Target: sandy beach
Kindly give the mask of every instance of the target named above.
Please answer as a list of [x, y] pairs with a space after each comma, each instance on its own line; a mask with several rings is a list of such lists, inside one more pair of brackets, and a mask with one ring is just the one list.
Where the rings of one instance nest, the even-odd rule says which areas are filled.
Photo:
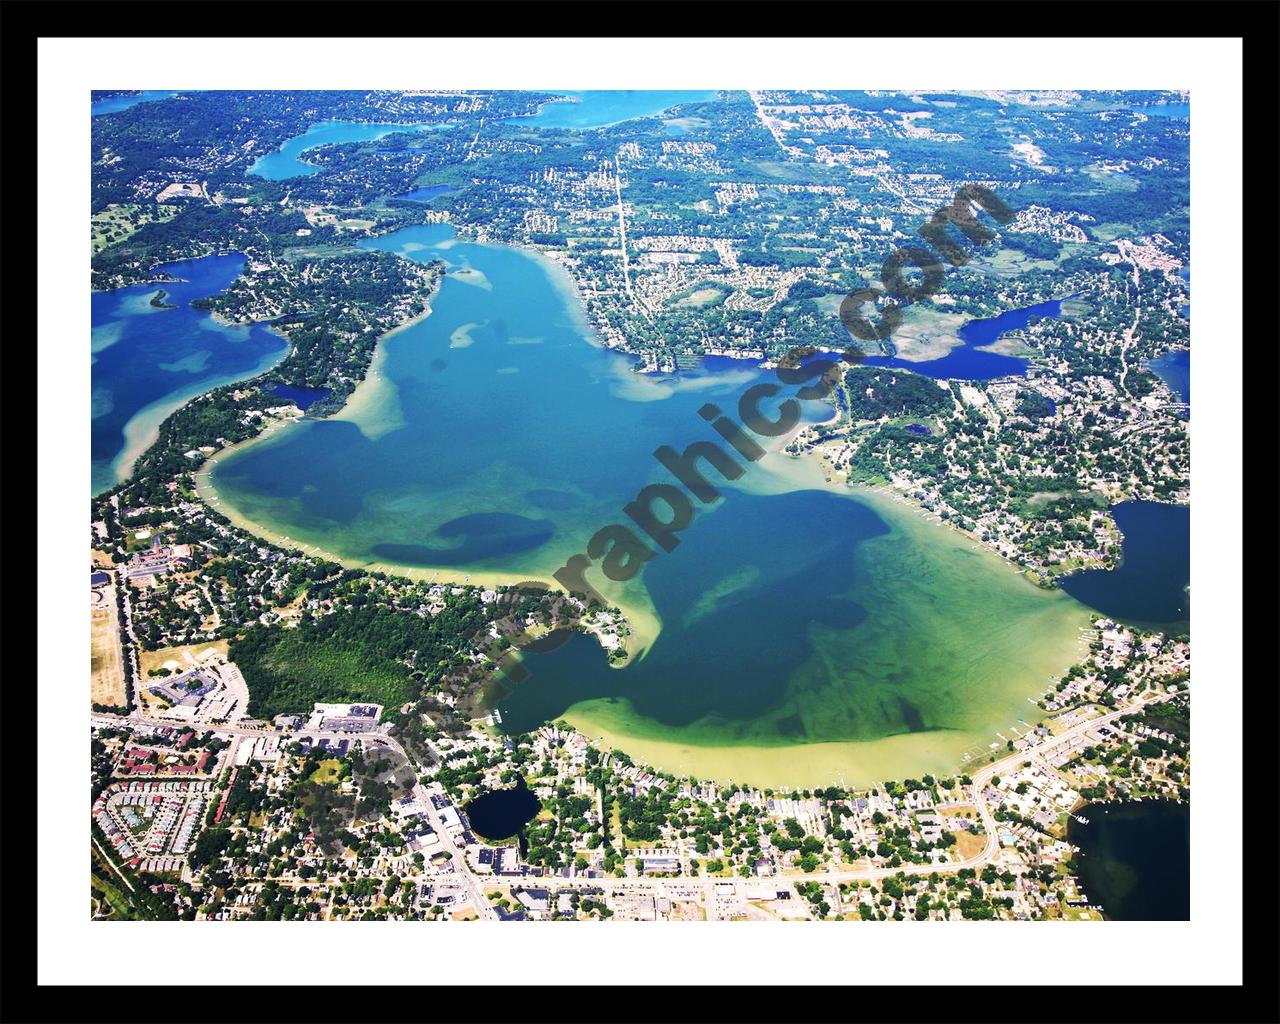
[[[352, 558], [282, 534], [245, 517], [232, 507], [223, 505], [211, 480], [212, 472], [218, 462], [251, 445], [266, 443], [288, 427], [292, 421], [277, 421], [257, 437], [222, 450], [208, 460], [196, 475], [196, 492], [203, 501], [238, 528], [278, 546], [304, 555], [327, 559], [345, 567], [434, 583], [494, 588], [539, 582], [553, 590], [564, 590], [554, 576], [491, 570], [467, 570], [404, 565], [396, 563]], [[644, 598], [605, 593], [606, 597], [621, 609], [632, 631], [625, 644], [631, 660], [643, 657], [660, 632], [661, 622], [651, 602]]]
[[387, 344], [426, 319], [431, 313], [430, 303], [424, 311], [387, 332], [379, 338], [366, 373], [339, 411], [327, 418], [354, 423], [366, 438], [373, 440], [405, 425], [397, 387], [386, 376]]
[[910, 733], [872, 741], [799, 744], [780, 746], [699, 746], [612, 732], [610, 711], [618, 706], [608, 701], [593, 701], [577, 705], [559, 717], [601, 747], [622, 750], [636, 761], [676, 775], [785, 790], [828, 786], [871, 787], [888, 778], [900, 778], [930, 772], [944, 778], [958, 770], [956, 748], [984, 746], [992, 740], [987, 734], [944, 732]]
[[111, 464], [116, 484], [124, 482], [132, 475], [134, 464], [158, 439], [160, 426], [166, 418], [192, 400], [206, 393], [231, 384], [246, 384], [266, 374], [287, 359], [292, 350], [286, 339], [286, 346], [280, 353], [271, 355], [249, 376], [235, 375], [202, 382], [191, 387], [167, 396], [142, 408], [131, 417], [124, 427], [125, 445]]
[[[330, 560], [345, 567], [446, 584], [493, 588], [531, 582], [541, 583], [556, 591], [563, 589], [549, 572], [545, 575], [493, 570], [462, 570], [454, 568], [413, 566], [351, 557], [287, 536], [251, 519], [222, 502], [211, 476], [219, 464], [254, 446], [271, 443], [303, 419], [291, 418], [273, 420], [261, 433], [212, 454], [195, 474], [195, 489], [199, 498], [238, 528], [286, 549]], [[428, 309], [381, 336], [367, 374], [333, 419], [352, 421], [369, 437], [397, 428], [400, 415], [395, 386], [386, 379], [381, 369], [386, 357], [386, 342], [424, 320], [432, 311]], [[646, 594], [633, 588], [625, 594], [601, 588], [606, 597], [622, 610], [631, 631], [625, 645], [632, 661], [644, 656], [661, 630], [661, 621]]]

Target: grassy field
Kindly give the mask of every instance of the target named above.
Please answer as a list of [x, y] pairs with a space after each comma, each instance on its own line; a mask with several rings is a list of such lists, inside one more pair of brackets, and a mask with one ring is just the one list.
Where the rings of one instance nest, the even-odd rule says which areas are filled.
[[1042, 260], [1032, 259], [1019, 250], [1002, 248], [989, 256], [984, 256], [973, 261], [975, 266], [998, 277], [1007, 278], [1015, 277], [1032, 270], [1054, 270], [1058, 264], [1058, 260]]
[[609, 835], [616, 848], [624, 851], [630, 847], [623, 833], [619, 804], [615, 802], [610, 806]]
[[908, 307], [900, 327], [894, 331], [893, 341], [898, 357], [911, 361], [926, 361], [945, 357], [953, 348], [964, 345], [957, 332], [969, 320], [967, 316], [933, 308], [927, 308], [916, 304]]
[[341, 762], [334, 757], [320, 762], [310, 777], [310, 781], [322, 784], [336, 784], [340, 776]]
[[221, 657], [225, 658], [227, 654], [228, 642], [223, 640], [190, 645], [162, 648], [155, 651], [139, 653], [139, 666], [144, 681], [148, 680], [150, 670], [168, 667], [174, 671], [174, 663], [178, 666], [176, 671], [184, 671], [194, 666], [199, 656], [212, 649]]
[[358, 254], [364, 251], [353, 245], [319, 246], [292, 246], [286, 249], [283, 254], [285, 258], [292, 262], [319, 258]]
[[664, 125], [674, 126], [690, 132], [705, 128], [710, 126], [710, 122], [705, 119], [693, 116], [681, 117], [664, 120]]
[[976, 347], [978, 351], [989, 352], [1013, 357], [1028, 358], [1035, 354], [1035, 350], [1027, 344], [1021, 332], [1014, 332], [1000, 336], [991, 344]]
[[684, 307], [701, 308], [723, 302], [729, 293], [720, 287], [708, 286], [693, 290], [675, 299], [670, 303], [674, 307], [679, 308]]
[[[153, 532], [148, 528], [127, 530], [125, 538], [126, 544], [126, 553], [132, 554], [138, 551], [144, 551], [150, 548], [152, 542]], [[141, 537], [136, 535], [140, 533], [145, 535]]]
[[171, 220], [178, 213], [177, 206], [153, 204], [112, 204], [91, 217], [91, 242], [93, 256], [107, 248], [125, 241], [146, 224]]
[[766, 176], [791, 181], [807, 180], [804, 175], [813, 173], [807, 166], [802, 169], [802, 165], [788, 163], [784, 161], [749, 159], [744, 162]]
[[1029, 509], [1049, 504], [1055, 501], [1074, 496], [1072, 492], [1066, 491], [1041, 491], [1035, 493], [1028, 497], [1026, 503]]
[[1083, 173], [1094, 182], [1112, 191], [1119, 192], [1136, 192], [1140, 187], [1139, 179], [1130, 174], [1116, 171], [1104, 170], [1101, 165], [1096, 164], [1083, 168]]
[[117, 872], [118, 865], [98, 848], [99, 840], [91, 845], [91, 895], [95, 918], [99, 920], [154, 920], [174, 917], [148, 888], [136, 885], [131, 889], [127, 887]]
[[98, 603], [91, 607], [91, 703], [96, 704], [123, 707], [127, 705], [122, 656], [117, 618], [115, 586], [102, 587], [98, 594]]
[[1103, 242], [1109, 242], [1124, 236], [1129, 236], [1135, 233], [1134, 225], [1121, 222], [1108, 222], [1090, 226], [1088, 234]]
[[129, 920], [133, 917], [129, 903], [122, 889], [112, 884], [105, 878], [95, 874], [91, 876], [91, 886], [95, 907], [94, 918], [99, 919]]

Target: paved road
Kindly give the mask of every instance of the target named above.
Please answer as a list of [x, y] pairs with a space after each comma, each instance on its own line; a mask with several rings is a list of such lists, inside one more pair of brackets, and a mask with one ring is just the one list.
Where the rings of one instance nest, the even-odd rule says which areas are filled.
[[[124, 574], [117, 568], [112, 570], [116, 586], [122, 595], [123, 623], [127, 637], [127, 642], [121, 642], [122, 656], [129, 660], [133, 678], [132, 695], [135, 702], [140, 700], [140, 693], [146, 682], [141, 675], [140, 648], [134, 631], [132, 611], [131, 589]], [[128, 693], [126, 699], [130, 698]]]
[[453, 868], [453, 874], [465, 885], [482, 920], [497, 920], [497, 912], [482, 892], [479, 878], [470, 869], [466, 862], [463, 850], [457, 846], [447, 832], [431, 799], [431, 795], [426, 786], [419, 782], [413, 788], [413, 796], [426, 807], [428, 819], [439, 837], [441, 844], [441, 851], [448, 854]]
[[1152, 697], [1135, 701], [1104, 715], [1083, 721], [1026, 751], [1017, 751], [971, 774], [973, 803], [982, 821], [987, 838], [982, 851], [970, 858], [938, 865], [909, 864], [894, 868], [889, 867], [850, 870], [800, 876], [800, 880], [830, 880], [877, 879], [891, 876], [900, 872], [910, 875], [953, 872], [966, 868], [976, 868], [984, 865], [993, 859], [999, 848], [997, 825], [994, 815], [983, 793], [987, 783], [994, 777], [1013, 770], [1034, 757], [1042, 758], [1047, 752], [1138, 709], [1147, 703], [1164, 697]]
[[373, 740], [399, 751], [399, 744], [389, 737], [379, 732], [361, 733], [336, 732], [304, 728], [282, 731], [271, 728], [251, 728], [242, 726], [214, 724], [207, 722], [188, 722], [184, 720], [152, 718], [137, 711], [125, 716], [94, 712], [91, 716], [91, 724], [110, 727], [132, 726], [137, 727], [163, 727], [174, 728], [189, 727], [198, 733], [210, 732], [227, 737], [248, 737], [279, 736], [287, 741], [309, 736], [314, 739], [343, 740], [351, 741], [360, 738]]
[[[478, 877], [468, 868], [463, 851], [455, 844], [447, 833], [426, 787], [417, 781], [412, 791], [415, 798], [425, 807], [429, 821], [441, 839], [441, 851], [449, 855], [457, 879], [468, 889], [481, 919], [497, 920], [497, 914], [481, 891]], [[238, 742], [241, 738], [269, 735], [279, 735], [290, 740], [308, 736], [314, 739], [349, 740], [360, 738], [384, 746], [405, 758], [406, 763], [411, 763], [398, 741], [380, 732], [358, 734], [330, 732], [305, 728], [283, 732], [229, 725], [210, 725], [206, 723], [194, 723], [194, 727], [208, 729], [216, 734], [233, 738]], [[90, 717], [94, 724], [109, 726], [173, 726], [187, 724], [148, 717], [137, 711], [127, 716], [95, 713]]]
[[[1135, 701], [1101, 716], [1085, 720], [1050, 738], [1028, 751], [1017, 751], [972, 773], [972, 801], [982, 821], [986, 839], [983, 849], [970, 858], [938, 864], [904, 864], [897, 867], [852, 868], [776, 876], [778, 883], [813, 881], [830, 882], [883, 879], [897, 874], [920, 875], [952, 873], [965, 868], [978, 868], [992, 861], [999, 849], [998, 824], [982, 791], [993, 777], [1013, 770], [1034, 756], [1039, 757], [1089, 732], [1137, 710], [1147, 703], [1164, 699], [1160, 694]], [[712, 895], [715, 884], [726, 882], [742, 884], [748, 880], [718, 877], [666, 879], [654, 878], [530, 878], [486, 878], [486, 886], [552, 886], [561, 887], [602, 886], [617, 890], [662, 888], [669, 894], [679, 887], [691, 887]]]
[[[441, 840], [441, 850], [449, 855], [454, 875], [469, 890], [481, 919], [496, 920], [497, 914], [481, 888], [542, 887], [566, 888], [601, 887], [613, 892], [660, 893], [679, 899], [682, 892], [702, 896], [708, 919], [718, 919], [726, 915], [738, 896], [717, 896], [715, 886], [729, 881], [739, 886], [749, 880], [711, 876], [703, 878], [603, 878], [475, 875], [466, 863], [463, 851], [450, 838], [432, 802], [428, 788], [418, 781], [412, 792], [426, 810], [428, 818]], [[983, 849], [971, 858], [943, 863], [839, 869], [775, 877], [779, 884], [812, 881], [831, 883], [883, 879], [897, 874], [924, 875], [982, 867], [993, 859], [999, 850], [997, 823], [983, 790], [992, 778], [1015, 769], [1029, 759], [1039, 759], [1051, 751], [1164, 697], [1158, 694], [1142, 697], [1103, 715], [1082, 721], [1026, 751], [1017, 751], [972, 773], [972, 801], [982, 822], [986, 838]], [[360, 734], [332, 733], [302, 729], [281, 734], [291, 739], [306, 735], [334, 740], [360, 738], [374, 740], [408, 759], [398, 741], [382, 733]], [[90, 716], [95, 724], [172, 726], [178, 723], [148, 718], [135, 711], [127, 717], [100, 713]], [[234, 726], [210, 726], [214, 733], [237, 737], [279, 734], [271, 730], [257, 730]]]
[[[1133, 344], [1133, 338], [1138, 326], [1140, 313], [1136, 311], [1133, 324], [1125, 331], [1121, 343], [1122, 372], [1119, 379], [1120, 389], [1129, 393], [1126, 381], [1128, 369], [1127, 355], [1130, 348]], [[1138, 274], [1138, 269], [1135, 264], [1134, 271], [1136, 281]]]

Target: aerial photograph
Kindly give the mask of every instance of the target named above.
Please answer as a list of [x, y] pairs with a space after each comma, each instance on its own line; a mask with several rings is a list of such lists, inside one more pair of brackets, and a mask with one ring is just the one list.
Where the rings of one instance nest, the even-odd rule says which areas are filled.
[[89, 340], [76, 333], [66, 359], [91, 342], [91, 450], [89, 518], [72, 509], [89, 547], [91, 921], [898, 922], [1190, 920], [1190, 496], [1191, 90], [268, 90], [95, 90], [90, 96]]

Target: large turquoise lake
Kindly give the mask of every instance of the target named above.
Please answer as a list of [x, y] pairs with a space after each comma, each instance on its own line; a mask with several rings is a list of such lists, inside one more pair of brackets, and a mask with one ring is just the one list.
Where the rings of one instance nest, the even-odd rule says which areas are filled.
[[[721, 484], [722, 498], [700, 508], [678, 547], [648, 563], [642, 577], [620, 589], [595, 571], [588, 578], [626, 608], [636, 628], [637, 655], [625, 669], [609, 668], [598, 642], [582, 635], [555, 652], [525, 658], [532, 676], [499, 704], [505, 728], [519, 731], [562, 716], [587, 732], [667, 770], [774, 785], [853, 784], [959, 767], [1036, 710], [1027, 702], [1076, 659], [1087, 609], [1063, 593], [1038, 590], [999, 559], [882, 495], [826, 485], [816, 462], [770, 453], [733, 485]], [[732, 412], [745, 387], [773, 376], [752, 365], [728, 363], [666, 381], [634, 373], [631, 359], [593, 345], [569, 277], [557, 266], [524, 250], [459, 241], [445, 224], [407, 229], [363, 244], [421, 261], [440, 259], [449, 268], [429, 316], [382, 341], [368, 377], [338, 417], [302, 421], [214, 460], [201, 478], [201, 491], [226, 515], [258, 533], [362, 565], [439, 579], [510, 582], [549, 575], [606, 523], [628, 523], [621, 509], [646, 483], [671, 480], [653, 456], [656, 447], [717, 438], [697, 412], [708, 401]]]
[[[92, 344], [91, 483], [93, 494], [101, 493], [128, 476], [133, 460], [153, 441], [162, 419], [193, 397], [216, 386], [261, 374], [283, 358], [288, 345], [283, 337], [259, 325], [226, 326], [216, 323], [208, 312], [191, 307], [191, 300], [221, 293], [244, 270], [245, 258], [233, 253], [171, 263], [155, 268], [156, 273], [180, 279], [175, 283], [147, 284], [93, 293], [91, 300]], [[153, 298], [165, 305], [152, 305]]]
[[601, 127], [640, 117], [657, 115], [680, 104], [715, 100], [717, 90], [636, 90], [578, 91], [566, 90], [561, 94], [566, 98], [544, 104], [535, 115], [510, 119], [512, 123], [525, 124], [534, 127], [581, 129]]

